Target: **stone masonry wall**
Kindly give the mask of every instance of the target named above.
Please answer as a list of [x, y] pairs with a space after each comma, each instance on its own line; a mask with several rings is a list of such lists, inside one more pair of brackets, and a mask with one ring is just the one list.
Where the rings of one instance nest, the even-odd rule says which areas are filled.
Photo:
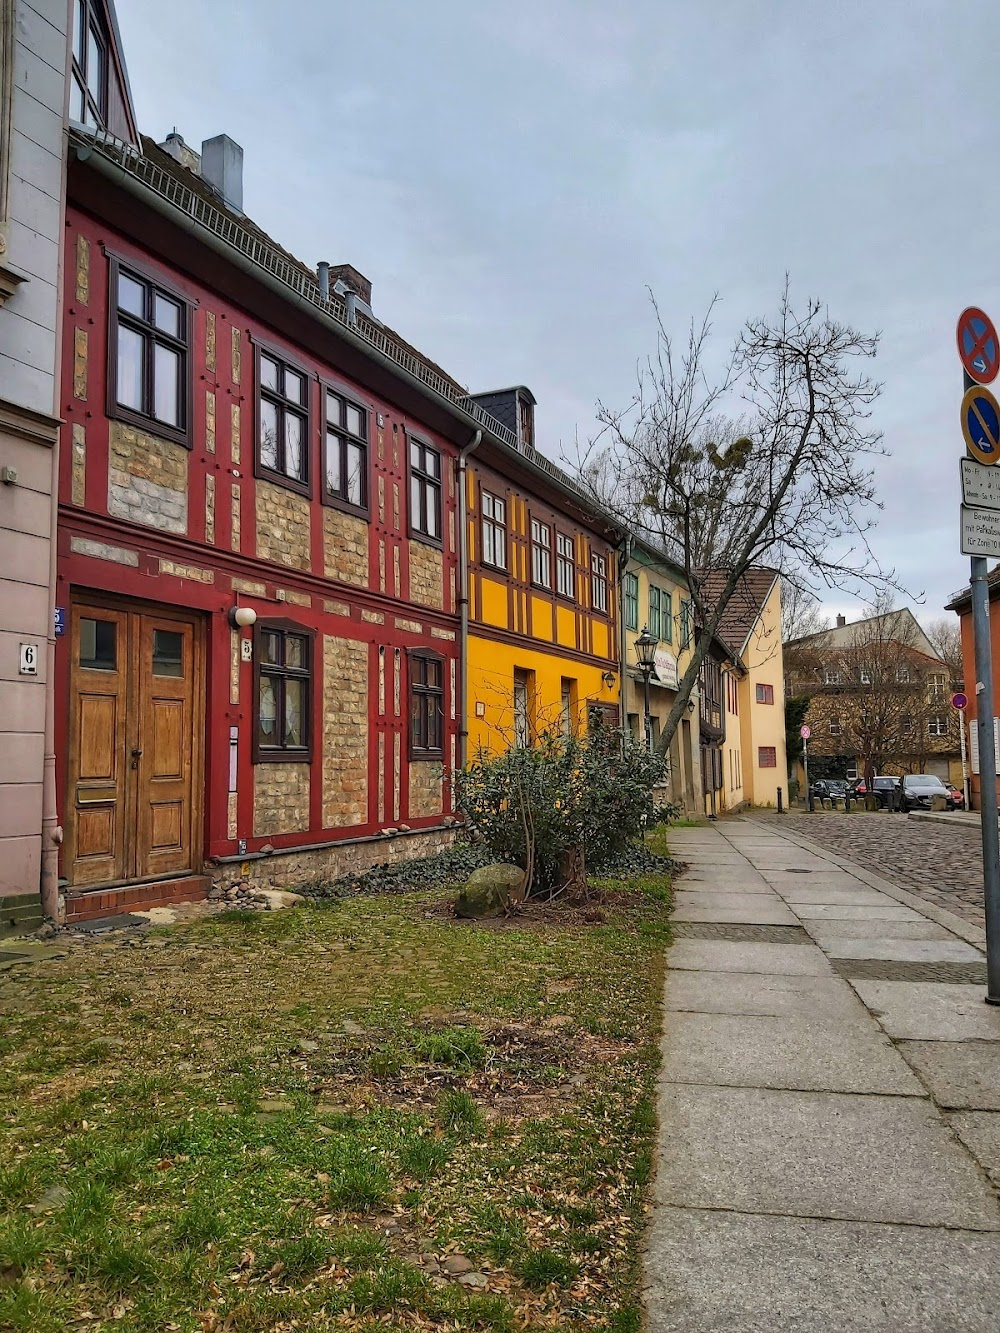
[[447, 829], [379, 839], [347, 846], [333, 844], [327, 849], [285, 854], [250, 861], [250, 874], [245, 878], [241, 875], [239, 863], [229, 863], [207, 871], [212, 874], [212, 890], [217, 891], [243, 883], [255, 888], [289, 888], [316, 881], [328, 882], [350, 874], [358, 874], [378, 866], [434, 855], [453, 844], [457, 830]]
[[270, 836], [286, 833], [306, 831], [309, 827], [310, 767], [307, 763], [261, 763], [254, 766], [254, 806], [253, 829], [255, 836]]
[[437, 609], [443, 609], [443, 555], [441, 551], [422, 542], [411, 539], [409, 543], [409, 579], [411, 600], [421, 605]]
[[324, 560], [326, 577], [367, 588], [369, 579], [369, 528], [366, 521], [327, 506], [324, 510]]
[[256, 548], [258, 557], [291, 567], [306, 570], [310, 569], [310, 501], [280, 486], [258, 479], [256, 486]]
[[109, 479], [108, 510], [111, 515], [173, 533], [186, 534], [188, 517], [188, 451], [181, 445], [155, 437], [119, 421], [112, 421], [109, 432]]
[[443, 779], [442, 767], [439, 762], [410, 762], [409, 769], [409, 801], [408, 812], [410, 818], [423, 818], [441, 814], [443, 810], [443, 797], [442, 793]]
[[364, 824], [368, 817], [368, 755], [369, 737], [368, 714], [369, 685], [368, 644], [327, 634], [324, 638], [324, 689], [322, 774], [323, 788], [323, 822], [325, 827], [332, 828]]

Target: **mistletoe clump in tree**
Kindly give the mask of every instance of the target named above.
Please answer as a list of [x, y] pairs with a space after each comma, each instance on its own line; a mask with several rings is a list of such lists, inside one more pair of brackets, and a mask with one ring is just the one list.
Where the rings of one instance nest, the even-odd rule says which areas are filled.
[[599, 404], [600, 432], [574, 460], [582, 483], [596, 501], [627, 528], [654, 544], [686, 573], [698, 628], [694, 649], [657, 743], [665, 754], [686, 711], [703, 659], [749, 569], [764, 565], [782, 574], [783, 585], [814, 591], [821, 587], [881, 589], [899, 586], [876, 562], [867, 540], [879, 505], [870, 460], [886, 452], [870, 417], [881, 388], [867, 373], [878, 339], [834, 320], [817, 300], [794, 309], [787, 284], [776, 317], [748, 320], [716, 380], [710, 379], [707, 367], [711, 309], [700, 327], [692, 325], [683, 351], [678, 353], [656, 310], [657, 348], [639, 369], [636, 398], [623, 412]]

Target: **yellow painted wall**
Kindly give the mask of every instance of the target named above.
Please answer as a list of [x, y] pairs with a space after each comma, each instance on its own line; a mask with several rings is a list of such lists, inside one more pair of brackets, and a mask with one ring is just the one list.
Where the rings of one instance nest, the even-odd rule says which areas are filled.
[[[780, 583], [776, 581], [757, 621], [742, 657], [748, 673], [741, 683], [740, 708], [740, 725], [743, 755], [744, 799], [757, 806], [775, 806], [779, 785], [787, 801], [787, 771], [784, 718], [784, 675], [781, 636], [781, 614]], [[760, 747], [774, 746], [776, 753], [776, 767], [763, 769], [758, 762]], [[757, 703], [756, 684], [771, 684], [773, 691], [774, 704]]]
[[471, 762], [481, 752], [499, 753], [509, 748], [514, 739], [513, 686], [515, 670], [534, 672], [533, 725], [536, 730], [556, 730], [560, 727], [562, 682], [564, 678], [575, 682], [576, 708], [575, 726], [579, 730], [585, 726], [587, 703], [619, 706], [618, 675], [610, 688], [602, 679], [602, 673], [610, 668], [560, 657], [555, 649], [543, 650], [527, 640], [517, 646], [478, 636], [472, 632], [468, 644], [468, 757]]
[[[725, 670], [723, 690], [726, 709], [726, 736], [723, 745], [723, 801], [725, 810], [737, 810], [749, 797], [744, 788], [744, 771], [742, 749], [741, 715], [744, 707], [744, 693], [745, 683], [736, 672]], [[735, 686], [735, 695], [731, 694]], [[732, 706], [735, 702], [735, 712]]]

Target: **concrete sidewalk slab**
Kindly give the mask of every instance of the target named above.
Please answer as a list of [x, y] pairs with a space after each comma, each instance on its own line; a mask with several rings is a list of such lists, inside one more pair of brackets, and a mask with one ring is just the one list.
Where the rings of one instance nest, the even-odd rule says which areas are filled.
[[680, 904], [673, 909], [672, 918], [674, 922], [760, 925], [777, 925], [798, 926], [798, 921], [788, 908], [777, 902], [773, 903], [759, 894], [756, 898], [760, 905], [756, 907], [733, 908]]
[[958, 940], [916, 940], [891, 937], [879, 939], [856, 939], [846, 938], [836, 939], [823, 947], [828, 956], [834, 958], [876, 959], [890, 961], [940, 962], [981, 962], [984, 956], [972, 946]]
[[661, 1157], [656, 1186], [656, 1200], [670, 1205], [1000, 1231], [1000, 1203], [969, 1156], [956, 1142], [935, 1107], [921, 1098], [666, 1084], [660, 1098]]
[[805, 918], [799, 922], [819, 946], [825, 949], [829, 943], [844, 938], [875, 940], [886, 938], [920, 940], [952, 940], [956, 938], [943, 927], [932, 922], [919, 920], [913, 921], [856, 920], [841, 920], [829, 918], [818, 920]]
[[985, 1005], [983, 986], [929, 982], [859, 981], [850, 982], [861, 999], [891, 1037], [900, 1040], [933, 1041], [957, 1041], [982, 1040], [1000, 1042], [1000, 1009]]
[[668, 952], [668, 968], [718, 972], [748, 972], [775, 973], [783, 975], [832, 975], [830, 964], [819, 949], [809, 945], [686, 939], [676, 942]]
[[710, 875], [706, 874], [685, 874], [676, 880], [679, 892], [689, 891], [702, 892], [744, 893], [765, 894], [776, 897], [773, 889], [762, 879], [743, 874]]
[[1000, 1294], [1000, 1239], [988, 1233], [668, 1208], [656, 1209], [651, 1227], [646, 1298], [650, 1333], [867, 1333], [996, 1333]]
[[832, 904], [828, 903], [800, 903], [795, 906], [796, 915], [803, 921], [812, 920], [920, 921], [924, 919], [914, 910], [907, 907], [891, 905], [881, 906]]
[[884, 897], [875, 891], [864, 887], [850, 888], [816, 885], [802, 885], [800, 886], [774, 886], [778, 895], [791, 905], [869, 906], [876, 907], [885, 905], [887, 901]]
[[704, 907], [738, 909], [760, 908], [770, 906], [788, 912], [788, 908], [776, 895], [768, 894], [712, 891], [700, 891], [696, 889], [681, 889], [674, 895], [674, 904], [679, 907]]
[[665, 990], [665, 1008], [669, 1011], [688, 1011], [710, 1013], [775, 1015], [837, 1027], [846, 1024], [870, 1026], [872, 1019], [848, 984], [840, 978], [701, 971], [670, 971], [667, 976]]
[[1000, 1187], [1000, 1112], [986, 1111], [956, 1111], [948, 1117], [951, 1127], [986, 1172], [993, 1184]]
[[828, 1026], [802, 1015], [793, 1021], [787, 1016], [675, 1013], [664, 1037], [662, 1077], [666, 1082], [784, 1089], [926, 1096], [924, 1088], [886, 1037], [870, 1022], [839, 1032], [833, 1040]]
[[915, 1070], [938, 1104], [946, 1108], [1000, 1111], [1000, 1049], [995, 1043], [971, 1040], [959, 1042], [924, 1042], [906, 1041], [899, 1044], [900, 1053]]

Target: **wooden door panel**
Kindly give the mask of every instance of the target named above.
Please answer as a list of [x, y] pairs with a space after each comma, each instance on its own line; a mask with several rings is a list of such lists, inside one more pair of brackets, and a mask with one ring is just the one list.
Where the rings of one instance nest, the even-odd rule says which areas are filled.
[[138, 814], [136, 872], [140, 876], [189, 871], [193, 865], [193, 785], [195, 740], [193, 723], [196, 680], [196, 639], [194, 625], [170, 618], [144, 614], [139, 618], [137, 671], [139, 736], [135, 777]]
[[71, 727], [70, 731], [67, 863], [71, 883], [85, 885], [123, 878], [128, 872], [129, 852], [127, 807], [126, 714], [129, 650], [127, 613], [102, 607], [74, 606], [71, 622]]

